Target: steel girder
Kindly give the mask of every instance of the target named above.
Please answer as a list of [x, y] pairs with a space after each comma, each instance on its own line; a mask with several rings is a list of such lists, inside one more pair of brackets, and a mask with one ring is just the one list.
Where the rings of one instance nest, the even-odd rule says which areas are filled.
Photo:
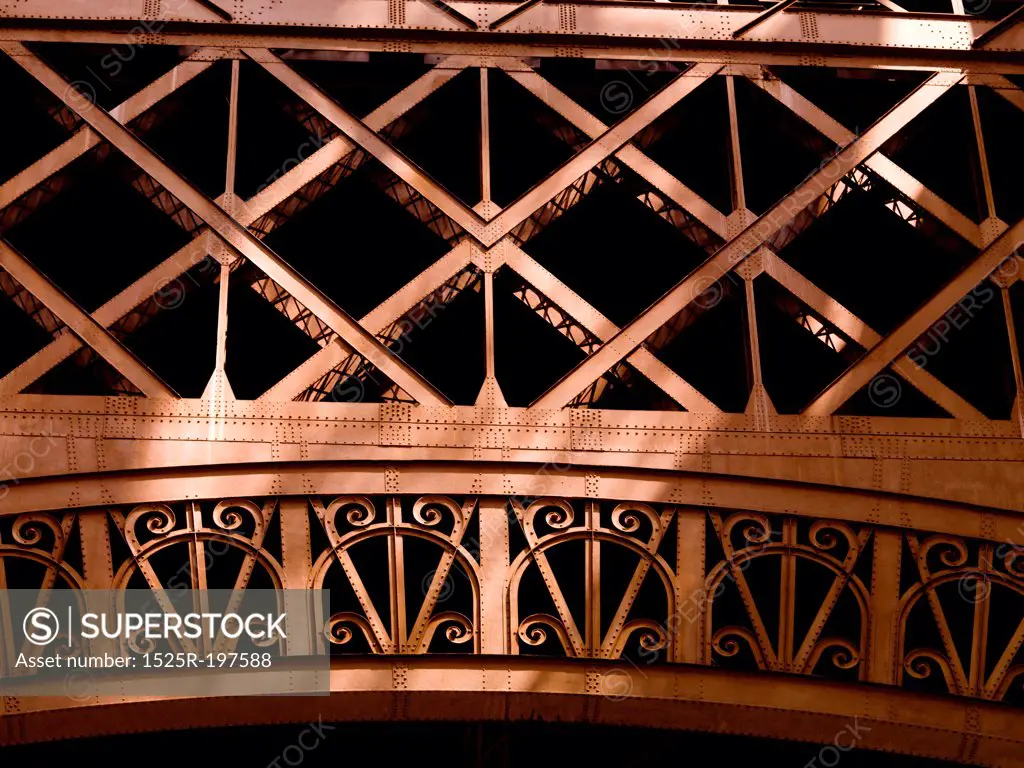
[[[716, 5], [590, 1], [570, 3], [557, 0], [535, 3], [503, 2], [426, 2], [422, 0], [351, 0], [326, 6], [318, 3], [266, 5], [255, 0], [234, 2], [230, 21], [200, 2], [182, 2], [153, 9], [143, 0], [127, 0], [99, 9], [83, 0], [69, 5], [58, 0], [25, 0], [4, 13], [20, 40], [68, 39], [69, 30], [76, 30], [77, 38], [111, 43], [113, 36], [129, 34], [149, 42], [180, 40], [206, 46], [220, 36], [249, 35], [253, 45], [280, 48], [306, 45], [313, 37], [336, 44], [347, 37], [380, 38], [382, 46], [396, 40], [450, 41], [467, 44], [466, 53], [482, 46], [506, 46], [512, 54], [553, 55], [557, 49], [584, 52], [591, 46], [633, 47], [632, 58], [653, 58], [657, 53], [680, 54], [683, 61], [695, 50], [716, 55], [751, 55], [756, 59], [775, 55], [831, 67], [841, 60], [877, 61], [881, 57], [933, 66], [969, 59], [978, 63], [1005, 62], [1024, 48], [1024, 31], [1018, 23], [1000, 27], [998, 20], [956, 15], [894, 13], [883, 9], [837, 12], [789, 7], [765, 20], [757, 8]], [[1001, 34], [977, 47], [974, 42], [995, 30]], [[734, 34], [753, 23], [757, 24], [737, 38]]]
[[[582, 483], [589, 472], [599, 481], [604, 472], [646, 468], [665, 473], [654, 488], [668, 494], [678, 482], [695, 489], [744, 477], [751, 496], [735, 506], [757, 508], [757, 481], [807, 483], [789, 504], [806, 495], [809, 510], [851, 516], [852, 495], [840, 506], [826, 494], [842, 489], [885, 494], [881, 506], [865, 495], [856, 518], [976, 536], [997, 517], [999, 536], [1013, 536], [1017, 513], [1024, 512], [1024, 443], [1015, 422], [965, 422], [947, 419], [775, 416], [766, 431], [752, 415], [566, 409], [554, 412], [512, 408], [489, 411], [471, 406], [435, 409], [406, 404], [167, 400], [26, 395], [5, 401], [2, 425], [4, 455], [22, 456], [19, 466], [9, 466], [2, 510], [25, 511], [69, 504], [98, 505], [120, 482], [121, 472], [171, 470], [200, 476], [207, 465], [267, 465], [269, 483], [278, 471], [312, 472], [320, 462], [365, 460], [378, 463], [372, 472], [385, 472], [387, 462], [447, 462], [471, 484], [476, 473], [465, 462], [482, 461], [548, 467], [548, 475], [561, 478], [561, 467], [575, 466], [573, 483]], [[63, 477], [41, 502], [36, 480]], [[917, 514], [908, 510], [923, 500], [935, 502]], [[213, 482], [204, 495], [222, 495], [225, 489]], [[523, 493], [534, 470], [522, 469]], [[49, 435], [53, 442], [44, 454], [38, 446]], [[563, 492], [573, 495], [584, 486], [570, 485]]]

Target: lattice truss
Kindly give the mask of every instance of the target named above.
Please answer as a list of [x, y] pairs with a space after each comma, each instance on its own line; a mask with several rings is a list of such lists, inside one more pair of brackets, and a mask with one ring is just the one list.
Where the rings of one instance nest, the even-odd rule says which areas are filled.
[[[0, 582], [14, 589], [147, 589], [164, 606], [170, 590], [207, 589], [254, 589], [330, 589], [330, 607], [310, 639], [334, 654], [514, 654], [618, 660], [641, 676], [654, 664], [689, 663], [890, 684], [910, 689], [1024, 704], [1024, 577], [1017, 547], [1008, 543], [817, 518], [598, 499], [492, 497], [319, 495], [150, 503], [84, 511], [23, 513], [0, 518]], [[12, 664], [20, 649], [0, 646], [0, 670]], [[123, 653], [141, 651], [126, 637]]]
[[3, 44], [4, 65], [19, 85], [10, 118], [46, 118], [22, 137], [26, 156], [8, 140], [0, 193], [0, 286], [21, 345], [7, 357], [0, 393], [99, 394], [318, 401], [401, 400], [427, 404], [604, 407], [718, 412], [949, 416], [974, 420], [1021, 418], [1019, 244], [1024, 236], [1021, 197], [1006, 180], [1021, 151], [1004, 137], [1024, 123], [1024, 94], [1009, 77], [946, 71], [836, 70], [728, 65], [519, 59], [214, 49], [139, 49], [117, 57], [69, 44]]

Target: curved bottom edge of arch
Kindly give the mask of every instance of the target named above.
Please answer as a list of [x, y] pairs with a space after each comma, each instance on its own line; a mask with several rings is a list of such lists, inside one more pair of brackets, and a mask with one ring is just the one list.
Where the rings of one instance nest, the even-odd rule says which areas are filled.
[[94, 699], [80, 702], [35, 698], [4, 699], [5, 714], [0, 717], [0, 745], [196, 728], [295, 723], [312, 720], [377, 722], [400, 721], [518, 721], [569, 722], [682, 730], [777, 739], [881, 751], [983, 766], [1024, 767], [1024, 712], [976, 700], [917, 694], [888, 687], [684, 666], [640, 668], [621, 663], [479, 656], [475, 657], [371, 657], [333, 660], [330, 696], [161, 699]]

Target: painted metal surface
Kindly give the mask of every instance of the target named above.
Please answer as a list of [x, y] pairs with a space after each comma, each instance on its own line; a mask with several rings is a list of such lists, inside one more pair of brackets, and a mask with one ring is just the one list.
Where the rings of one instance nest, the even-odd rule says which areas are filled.
[[[1024, 544], [1024, 387], [1009, 291], [1019, 278], [1024, 223], [998, 219], [976, 90], [989, 87], [1023, 110], [1024, 93], [1006, 76], [1023, 72], [1021, 26], [967, 17], [886, 12], [832, 13], [779, 6], [755, 24], [755, 8], [619, 2], [538, 3], [389, 1], [264, 3], [236, 0], [220, 13], [203, 3], [96, 3], [0, 2], [0, 49], [60, 101], [75, 127], [67, 141], [0, 186], [0, 217], [20, 218], [47, 204], [47, 185], [82, 155], [108, 142], [136, 164], [158, 204], [195, 236], [187, 246], [89, 314], [74, 305], [13, 251], [0, 247], [4, 291], [51, 333], [53, 340], [0, 379], [0, 530], [0, 562], [29, 557], [77, 587], [106, 588], [136, 568], [160, 582], [131, 526], [142, 521], [170, 546], [207, 537], [256, 553], [283, 583], [308, 586], [338, 566], [360, 603], [334, 626], [339, 647], [361, 636], [376, 655], [338, 658], [326, 711], [345, 718], [384, 712], [397, 719], [432, 718], [431, 696], [450, 694], [446, 716], [572, 719], [744, 733], [824, 743], [856, 716], [873, 728], [862, 746], [979, 765], [1020, 766], [1021, 713], [998, 702], [1020, 685], [1024, 616], [990, 649], [988, 599], [972, 600], [966, 642], [949, 603], [950, 586], [973, 584], [1023, 594], [1016, 547]], [[779, 415], [768, 397], [759, 363], [746, 413], [727, 413], [655, 355], [680, 312], [733, 272], [743, 287], [746, 342], [760, 362], [753, 282], [768, 274], [803, 304], [826, 343], [845, 336], [868, 350], [798, 415]], [[923, 217], [949, 228], [977, 251], [968, 266], [889, 334], [880, 333], [777, 255], [852, 189], [867, 189], [880, 179], [894, 189], [886, 205], [910, 226]], [[461, 201], [387, 139], [408, 112], [472, 67], [480, 69], [482, 105], [494, 99], [484, 70], [501, 70], [580, 133], [579, 152], [506, 207], [490, 200], [491, 123], [481, 118], [482, 201]], [[349, 316], [263, 244], [263, 238], [370, 158], [393, 174], [385, 194], [451, 245], [447, 253], [361, 318]], [[708, 253], [708, 259], [634, 320], [618, 326], [526, 252], [526, 242], [624, 168], [650, 186], [642, 201]], [[209, 254], [220, 264], [216, 371], [202, 399], [177, 399], [117, 339], [144, 321], [155, 290]], [[1017, 405], [1011, 419], [992, 419], [913, 360], [906, 350], [986, 277], [998, 287], [1012, 350]], [[226, 193], [215, 200], [203, 195], [127, 126], [221, 59], [233, 61]], [[838, 146], [836, 154], [759, 218], [747, 210], [734, 96], [740, 80], [750, 81]], [[246, 202], [234, 196], [240, 62], [257, 63], [299, 99], [332, 137]], [[152, 712], [168, 727], [303, 718], [302, 702], [284, 709], [255, 699], [230, 712], [212, 702], [47, 702], [5, 698], [0, 741], [15, 743], [53, 737], [142, 730]], [[878, 150], [956, 87], [970, 89], [989, 218], [978, 224]], [[468, 289], [483, 291], [486, 380], [475, 406], [455, 406], [414, 368], [387, 351], [405, 318], [428, 299], [446, 303]], [[704, 84], [723, 78], [729, 93], [734, 211], [720, 211], [651, 158], [640, 135]], [[228, 285], [245, 259], [266, 272], [252, 287], [321, 347], [256, 401], [235, 400], [225, 369]], [[495, 375], [494, 275], [504, 268], [523, 278], [516, 297], [586, 353], [583, 361], [528, 408], [507, 407]], [[126, 39], [203, 48], [109, 113], [94, 105], [29, 48], [35, 40], [120, 43]], [[271, 48], [433, 53], [436, 66], [364, 117], [344, 109]], [[781, 63], [820, 67], [919, 68], [927, 80], [859, 135], [762, 68]], [[551, 85], [530, 60], [538, 56], [697, 63], [630, 115], [606, 122]], [[149, 397], [87, 397], [22, 393], [85, 346]], [[922, 419], [837, 415], [849, 398], [889, 367], [953, 418]], [[606, 372], [623, 377], [632, 369], [687, 413], [595, 408]], [[281, 528], [281, 559], [247, 534], [202, 523], [203, 504], [260, 512]], [[369, 360], [394, 381], [393, 403], [315, 401]], [[376, 606], [347, 550], [375, 536], [388, 543], [387, 609]], [[601, 553], [624, 548], [639, 560], [605, 627]], [[402, 567], [407, 536], [436, 544], [440, 563], [420, 594], [407, 594]], [[741, 562], [777, 561], [777, 620], [766, 621]], [[587, 568], [568, 586], [555, 577], [556, 550], [569, 541], [581, 543]], [[714, 596], [722, 584], [737, 590], [748, 621], [742, 627], [718, 623]], [[465, 571], [472, 609], [454, 616], [440, 599], [453, 567]], [[552, 608], [520, 607], [517, 586], [530, 568], [541, 574]], [[829, 570], [832, 579], [819, 605], [805, 601], [801, 561]], [[667, 609], [658, 615], [633, 616], [637, 592], [648, 580], [663, 588]], [[940, 641], [932, 646], [906, 642], [909, 614], [931, 616]], [[848, 597], [857, 607], [853, 630], [835, 638], [825, 631], [837, 603]], [[756, 673], [710, 667], [741, 652], [750, 653]], [[639, 667], [627, 648], [634, 641], [666, 663]], [[110, 554], [113, 536], [122, 536], [132, 554], [116, 568]], [[942, 696], [899, 690], [926, 678], [947, 692]], [[580, 619], [564, 593], [582, 584], [587, 603]], [[550, 640], [566, 658], [554, 661], [527, 655]], [[73, 529], [79, 541], [81, 570], [63, 552]], [[696, 594], [699, 606], [693, 621], [671, 621]], [[442, 636], [464, 655], [443, 657], [430, 648]], [[812, 614], [809, 630], [797, 629], [797, 603]], [[466, 548], [470, 524], [493, 532]], [[971, 43], [994, 28], [1001, 33], [978, 49]], [[510, 529], [527, 543], [514, 552]], [[329, 542], [316, 552], [314, 530]]]

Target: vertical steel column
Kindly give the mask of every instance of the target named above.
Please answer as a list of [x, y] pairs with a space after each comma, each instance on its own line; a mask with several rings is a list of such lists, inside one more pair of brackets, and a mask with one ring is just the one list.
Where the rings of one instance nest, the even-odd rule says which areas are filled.
[[1007, 325], [1008, 338], [1013, 365], [1016, 386], [1015, 415], [1019, 425], [1022, 437], [1024, 437], [1024, 376], [1016, 331], [1016, 328], [1009, 287], [1002, 287], [1001, 291], [1004, 309], [1005, 320]]
[[[6, 567], [4, 559], [0, 558], [0, 642], [0, 675], [9, 675], [17, 658], [13, 642], [14, 634], [11, 618], [11, 610], [7, 591], [9, 587], [6, 574]], [[5, 696], [4, 702], [5, 712], [7, 704]]]
[[748, 331], [747, 341], [751, 364], [753, 380], [750, 397], [745, 410], [746, 414], [755, 415], [757, 429], [768, 431], [771, 427], [770, 417], [776, 413], [764, 385], [756, 310], [754, 281], [761, 270], [753, 266], [760, 261], [760, 255], [755, 255], [738, 269], [743, 279]]
[[703, 650], [703, 619], [708, 597], [705, 587], [705, 560], [706, 514], [703, 509], [691, 508], [679, 508], [676, 513], [677, 532], [676, 551], [676, 613], [669, 620], [674, 661], [695, 664], [705, 662]]
[[489, 104], [488, 71], [487, 67], [480, 67], [480, 98], [481, 120], [481, 177], [482, 203], [486, 205], [491, 202], [491, 173], [490, 150], [490, 127]]
[[507, 616], [505, 605], [506, 581], [510, 558], [509, 543], [509, 526], [507, 500], [503, 497], [486, 497], [479, 500], [480, 615], [481, 652], [485, 654], [502, 654], [511, 652], [506, 646], [507, 628]]
[[229, 120], [225, 190], [228, 195], [234, 195], [237, 158], [238, 112], [239, 83], [240, 75], [240, 62], [237, 58], [232, 61], [229, 108]]
[[215, 376], [222, 376], [226, 380], [225, 368], [226, 364], [226, 344], [228, 324], [228, 301], [231, 271], [229, 265], [220, 265], [217, 332], [216, 351]]
[[902, 535], [901, 531], [878, 528], [873, 532], [874, 542], [869, 620], [869, 639], [867, 680], [871, 682], [895, 685], [897, 678], [897, 664], [902, 663], [896, 656], [900, 591], [900, 576], [902, 549]]
[[495, 368], [495, 346], [494, 333], [495, 329], [493, 273], [489, 270], [484, 273], [485, 322], [485, 374], [487, 379], [496, 379]]
[[[285, 594], [285, 608], [301, 616], [308, 606], [297, 606], [293, 609], [289, 608], [298, 600], [305, 600], [312, 568], [311, 534], [309, 525], [308, 500], [304, 497], [282, 497], [278, 504], [278, 512], [281, 540], [282, 565]], [[288, 654], [304, 654], [313, 653], [315, 638], [290, 632], [288, 639]]]
[[738, 128], [738, 114], [735, 93], [735, 83], [733, 75], [726, 75], [727, 96], [730, 126], [731, 151], [730, 155], [732, 176], [732, 189], [734, 210], [746, 210], [745, 190], [743, 178], [742, 159]]
[[[746, 408], [746, 413], [755, 415], [759, 429], [768, 427], [767, 417], [774, 412], [763, 383], [753, 283], [761, 269], [752, 269], [751, 263], [757, 259], [755, 254], [738, 271], [744, 280], [745, 302], [748, 320], [748, 331], [747, 340], [752, 369], [753, 381], [750, 398]], [[730, 129], [730, 149], [731, 187], [733, 202], [733, 215], [740, 217], [743, 221], [747, 213], [741, 149], [740, 142], [734, 76], [730, 74], [726, 76], [727, 97]]]
[[414, 652], [414, 649], [407, 648], [409, 635], [407, 625], [405, 579], [404, 541], [398, 532], [397, 525], [402, 521], [402, 499], [396, 496], [389, 496], [386, 501], [387, 521], [391, 529], [388, 539], [389, 580], [390, 588], [390, 632], [393, 644], [389, 652], [396, 653]]
[[786, 518], [782, 524], [782, 543], [787, 548], [781, 559], [779, 601], [778, 646], [777, 655], [782, 669], [790, 669], [794, 659], [796, 646], [794, 635], [795, 629], [796, 593], [796, 558], [792, 552], [797, 543], [797, 526], [795, 518]]
[[978, 151], [986, 202], [988, 217], [994, 220], [997, 216], [988, 163], [981, 120], [975, 85], [969, 85], [968, 88], [974, 128]]
[[[228, 317], [228, 297], [231, 271], [229, 264], [233, 259], [221, 245], [217, 243], [216, 248], [225, 255], [220, 267], [215, 367], [213, 376], [204, 396], [216, 401], [234, 398], [225, 372]], [[230, 214], [235, 215], [235, 187], [237, 156], [239, 85], [240, 77], [240, 61], [236, 58], [232, 63], [229, 105], [229, 118], [227, 144], [227, 157], [224, 200]]]
[[80, 511], [77, 516], [79, 531], [84, 585], [87, 590], [110, 590], [113, 586], [113, 571], [110, 536], [106, 509]]
[[[110, 538], [112, 534], [106, 509], [96, 509], [79, 512], [77, 516], [82, 561], [83, 581], [86, 590], [85, 597], [86, 604], [92, 611], [103, 612], [107, 606], [98, 605], [95, 591], [112, 589], [114, 577]], [[121, 655], [116, 641], [109, 638], [99, 637], [90, 642], [90, 652], [97, 655], [105, 653]]]
[[[975, 595], [978, 599], [973, 600], [973, 615], [972, 638], [968, 674], [968, 683], [971, 694], [976, 696], [982, 694], [985, 687], [987, 666], [986, 662], [988, 649], [987, 636], [991, 610], [991, 591], [980, 592]], [[994, 547], [993, 542], [985, 542], [979, 547], [978, 566], [983, 585], [989, 585], [993, 563]]]
[[754, 288], [754, 278], [744, 278], [745, 303], [747, 312], [749, 345], [753, 371], [754, 385], [752, 395], [752, 399], [758, 395], [759, 390], [763, 389], [763, 382], [760, 357], [759, 340], [756, 316], [756, 308]]
[[584, 629], [584, 641], [585, 653], [590, 656], [600, 656], [602, 643], [601, 630], [601, 544], [595, 533], [600, 526], [598, 502], [587, 500], [585, 513], [588, 536], [585, 541], [585, 589], [587, 613]]

